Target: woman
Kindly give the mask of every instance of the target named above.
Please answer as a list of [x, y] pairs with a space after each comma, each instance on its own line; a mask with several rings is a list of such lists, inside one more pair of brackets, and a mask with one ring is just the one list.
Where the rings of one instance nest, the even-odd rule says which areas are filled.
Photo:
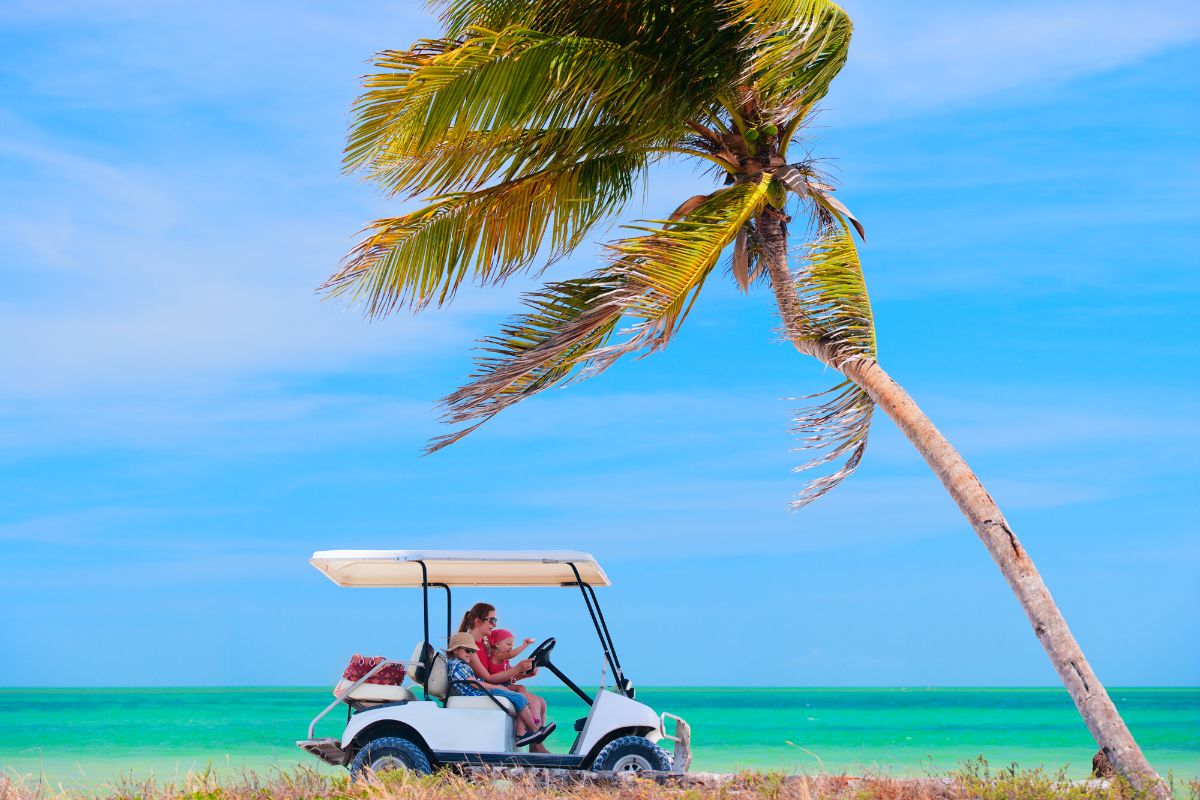
[[[489, 635], [497, 627], [498, 621], [495, 607], [486, 603], [477, 603], [465, 613], [458, 631], [469, 633], [477, 644], [477, 650], [469, 662], [476, 676], [482, 681], [498, 684], [505, 684], [533, 676], [536, 672], [531, 659], [523, 659], [508, 669], [498, 671], [491, 659]], [[547, 704], [544, 699], [523, 688], [522, 694], [528, 699], [531, 712], [539, 725], [546, 723]], [[541, 743], [530, 745], [530, 752], [549, 752]]]

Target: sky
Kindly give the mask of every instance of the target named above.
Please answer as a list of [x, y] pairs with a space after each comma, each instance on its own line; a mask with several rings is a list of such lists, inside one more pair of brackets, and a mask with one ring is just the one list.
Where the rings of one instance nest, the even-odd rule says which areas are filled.
[[[463, 292], [451, 308], [375, 321], [315, 293], [367, 221], [405, 208], [339, 168], [349, 108], [372, 53], [437, 33], [435, 20], [420, 3], [9, 1], [0, 6], [0, 615], [0, 685], [332, 685], [352, 652], [406, 656], [420, 637], [419, 592], [339, 589], [305, 563], [314, 550], [353, 548], [579, 549], [595, 553], [615, 585], [599, 592], [629, 675], [639, 684], [858, 686], [1054, 685], [1058, 680], [995, 566], [925, 464], [886, 418], [878, 414], [863, 467], [833, 493], [797, 513], [787, 507], [804, 482], [788, 420], [801, 401], [838, 378], [781, 343], [768, 290], [741, 295], [728, 279], [707, 286], [684, 330], [666, 351], [525, 402], [436, 456], [419, 455], [439, 427], [437, 402], [470, 372], [472, 343], [494, 331], [534, 280]], [[1200, 548], [1195, 511], [1200, 472], [1198, 334], [1200, 11], [1186, 3], [1050, 2], [897, 4], [850, 0], [856, 31], [849, 61], [802, 146], [828, 163], [870, 238], [861, 250], [877, 322], [881, 361], [971, 463], [1029, 551], [1101, 680], [1110, 685], [1200, 685]], [[601, 656], [579, 597], [554, 590], [458, 591], [453, 613], [486, 599], [518, 636], [558, 637], [557, 661], [582, 684], [599, 680]], [[712, 184], [688, 165], [663, 165], [622, 220], [659, 217]], [[582, 275], [598, 258], [591, 243], [548, 277]]]

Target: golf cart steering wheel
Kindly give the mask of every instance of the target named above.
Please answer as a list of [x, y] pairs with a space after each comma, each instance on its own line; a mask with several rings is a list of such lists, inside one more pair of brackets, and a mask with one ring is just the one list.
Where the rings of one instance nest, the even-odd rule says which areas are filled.
[[556, 638], [550, 637], [538, 645], [529, 657], [535, 667], [540, 668], [546, 666], [549, 662], [549, 656], [556, 644]]

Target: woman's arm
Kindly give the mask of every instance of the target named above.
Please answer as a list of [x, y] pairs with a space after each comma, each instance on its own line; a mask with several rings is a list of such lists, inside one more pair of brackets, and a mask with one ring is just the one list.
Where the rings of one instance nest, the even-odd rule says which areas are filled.
[[490, 674], [484, 666], [476, 653], [471, 656], [470, 664], [477, 678], [486, 683], [502, 684], [514, 679], [525, 677], [527, 672], [532, 671], [532, 662], [527, 659], [523, 660], [511, 668]]
[[476, 677], [484, 682], [490, 682], [494, 680], [493, 675], [483, 666], [482, 662], [477, 653], [471, 654], [469, 663]]
[[[476, 672], [474, 682], [487, 689], [493, 689], [506, 688], [501, 685], [493, 682], [494, 679], [485, 678]], [[479, 666], [471, 665], [472, 670], [477, 670], [485, 672], [480, 664]], [[455, 679], [455, 674], [450, 676], [452, 683]], [[477, 657], [472, 657], [472, 661], [478, 661]]]

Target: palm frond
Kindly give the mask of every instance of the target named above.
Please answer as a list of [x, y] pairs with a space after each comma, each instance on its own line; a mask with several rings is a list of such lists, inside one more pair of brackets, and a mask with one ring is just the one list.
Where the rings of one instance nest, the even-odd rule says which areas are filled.
[[802, 437], [801, 450], [819, 451], [820, 455], [792, 469], [797, 473], [820, 467], [837, 460], [845, 459], [833, 473], [811, 479], [790, 503], [792, 509], [797, 510], [812, 502], [834, 488], [855, 471], [864, 455], [867, 444], [874, 405], [869, 395], [856, 385], [847, 380], [818, 395], [810, 396], [807, 400], [831, 394], [832, 398], [820, 404], [802, 409], [793, 420], [792, 432]]
[[728, 11], [710, 0], [445, 0], [441, 19], [447, 23], [448, 36], [458, 36], [473, 26], [496, 30], [509, 25], [519, 25], [549, 34], [578, 36], [615, 43], [652, 61], [656, 66], [655, 82], [665, 91], [674, 96], [707, 99], [713, 91], [735, 85], [745, 57], [738, 47], [743, 32], [725, 25]]
[[876, 357], [876, 343], [873, 316], [858, 253], [848, 227], [842, 225], [827, 230], [814, 242], [808, 245], [805, 263], [797, 277], [796, 286], [805, 316], [803, 324], [805, 335], [834, 350], [833, 366], [837, 366], [852, 359]]
[[[679, 219], [662, 221], [654, 228], [638, 227], [649, 235], [625, 239], [610, 246], [610, 263], [586, 278], [550, 284], [525, 298], [526, 312], [509, 321], [497, 336], [482, 341], [483, 353], [468, 383], [445, 398], [445, 421], [468, 426], [431, 442], [427, 452], [433, 452], [462, 438], [505, 408], [567, 379], [591, 376], [605, 369], [625, 354], [641, 350], [648, 352], [663, 348], [678, 329], [704, 281], [723, 250], [764, 203], [770, 176], [766, 175], [715, 193]], [[635, 324], [618, 333], [617, 324], [626, 317]], [[611, 343], [616, 335], [624, 336], [622, 341]]]
[[[743, 46], [750, 54], [746, 66], [745, 83], [755, 86], [761, 105], [788, 110], [789, 119], [794, 121], [803, 116], [826, 94], [832, 81], [846, 61], [852, 30], [852, 21], [841, 7], [827, 0], [724, 0], [731, 18], [729, 24], [741, 26], [744, 31]], [[785, 128], [795, 129], [790, 122]]]
[[[876, 344], [873, 317], [859, 258], [848, 225], [827, 228], [804, 254], [805, 261], [796, 278], [796, 289], [801, 302], [802, 318], [797, 325], [803, 337], [819, 343], [831, 353], [833, 366], [839, 367], [853, 360], [876, 358]], [[844, 462], [833, 473], [813, 479], [805, 486], [792, 503], [793, 509], [803, 507], [835, 487], [856, 469], [865, 451], [874, 405], [868, 394], [854, 383], [846, 380], [827, 392], [833, 398], [798, 413], [794, 421], [794, 431], [804, 436], [800, 449], [816, 451], [820, 454], [795, 469], [799, 472], [815, 468], [844, 458]]]
[[823, 181], [809, 163], [786, 165], [775, 170], [775, 176], [787, 188], [803, 200], [807, 200], [811, 202], [810, 210], [819, 229], [829, 228], [837, 221], [844, 225], [852, 225], [862, 239], [866, 242], [866, 233], [863, 225], [844, 203], [833, 196], [834, 188]]
[[731, 270], [740, 289], [745, 292], [749, 290], [750, 282], [749, 251], [749, 231], [744, 227], [736, 234], [731, 263]]
[[436, 198], [430, 205], [402, 217], [378, 220], [345, 258], [341, 269], [322, 286], [323, 291], [363, 300], [367, 316], [382, 316], [401, 306], [419, 310], [434, 301], [441, 305], [451, 300], [462, 283], [471, 276], [484, 285], [501, 282], [516, 272], [531, 267], [544, 247], [548, 263], [576, 248], [593, 226], [624, 205], [632, 195], [649, 158], [643, 153], [617, 153], [528, 176], [474, 192], [456, 193]]
[[627, 226], [631, 229], [645, 231], [646, 235], [624, 239], [610, 246], [611, 270], [624, 278], [627, 285], [636, 288], [626, 302], [626, 315], [638, 321], [627, 331], [629, 337], [626, 341], [608, 347], [603, 355], [613, 357], [643, 349], [647, 354], [665, 347], [682, 323], [695, 300], [699, 289], [717, 262], [723, 250], [734, 241], [737, 234], [761, 209], [767, 200], [771, 176], [764, 172], [752, 179], [715, 193], [681, 220], [660, 222], [661, 227]]
[[498, 335], [482, 340], [480, 350], [486, 354], [478, 359], [470, 381], [441, 401], [447, 410], [442, 420], [451, 424], [467, 423], [467, 427], [434, 439], [425, 452], [432, 453], [457, 441], [509, 406], [565, 380], [579, 367], [588, 365], [594, 353], [604, 345], [616, 328], [622, 314], [621, 296], [623, 287], [617, 278], [598, 272], [586, 278], [550, 283], [537, 292], [526, 295], [523, 301], [528, 311], [505, 324]]
[[443, 2], [430, 4], [443, 6], [438, 16], [446, 27], [446, 34], [451, 37], [458, 37], [471, 28], [479, 27], [496, 30], [516, 24], [522, 24], [531, 28], [532, 4], [527, 0], [444, 0]]
[[652, 61], [611, 42], [575, 36], [553, 36], [513, 25], [497, 32], [473, 28], [462, 41], [426, 40], [410, 51], [385, 51], [375, 62], [382, 72], [364, 78], [365, 93], [357, 100], [344, 160], [348, 169], [363, 167], [384, 150], [433, 153], [448, 144], [464, 141], [481, 131], [557, 130], [565, 137], [560, 146], [572, 152], [585, 152], [597, 126], [620, 125], [649, 136], [681, 127], [682, 121], [672, 114], [671, 98], [658, 90]]
[[509, 181], [618, 152], [655, 151], [669, 141], [638, 140], [628, 126], [599, 125], [593, 127], [585, 138], [572, 129], [510, 129], [471, 131], [461, 134], [453, 129], [447, 132], [446, 140], [430, 146], [420, 146], [410, 141], [392, 140], [371, 155], [363, 166], [370, 180], [380, 186], [390, 195], [439, 195], [456, 191], [475, 191], [494, 180]]

